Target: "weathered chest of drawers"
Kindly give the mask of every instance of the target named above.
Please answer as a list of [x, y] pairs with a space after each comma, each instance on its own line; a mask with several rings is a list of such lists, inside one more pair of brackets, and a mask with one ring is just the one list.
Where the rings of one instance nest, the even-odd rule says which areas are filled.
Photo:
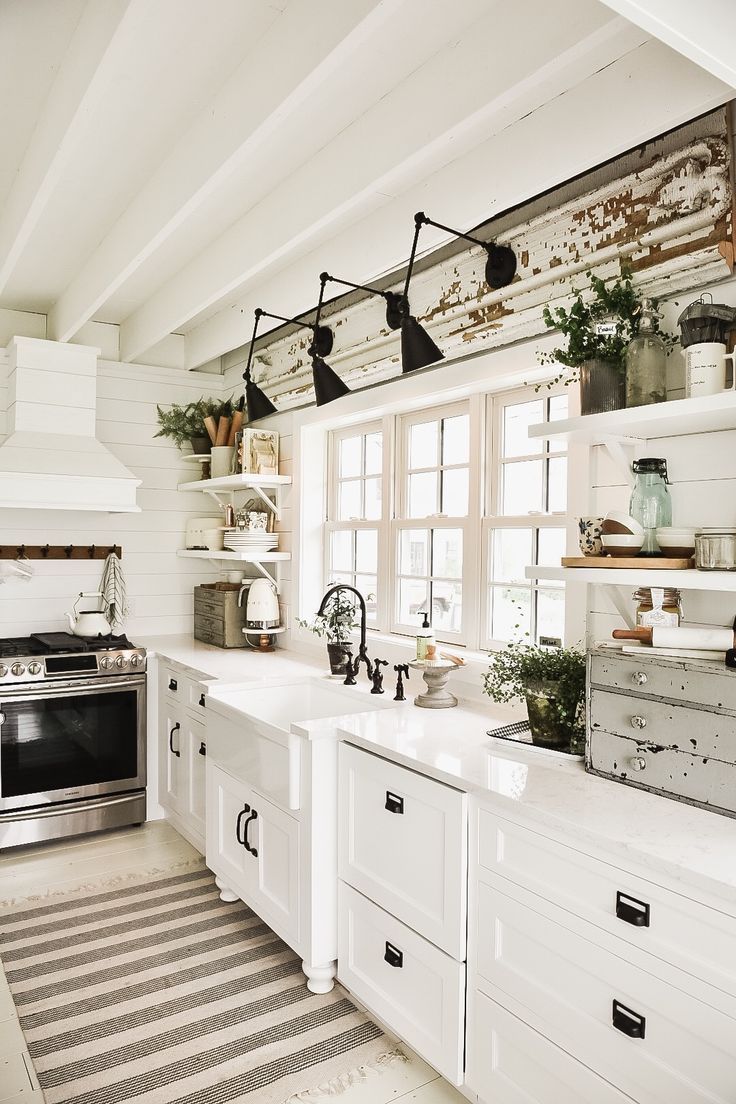
[[643, 653], [635, 656], [596, 648], [588, 656], [586, 768], [590, 772], [736, 817], [736, 673], [711, 662], [672, 659]]
[[225, 648], [245, 647], [246, 643], [242, 630], [245, 624], [245, 609], [238, 605], [239, 586], [233, 585], [226, 590], [217, 584], [204, 584], [194, 587], [194, 639]]

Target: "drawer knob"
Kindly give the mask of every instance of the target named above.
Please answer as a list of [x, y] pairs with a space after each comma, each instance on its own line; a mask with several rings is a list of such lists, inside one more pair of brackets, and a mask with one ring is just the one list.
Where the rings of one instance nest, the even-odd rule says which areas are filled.
[[386, 790], [385, 809], [391, 813], [403, 815], [404, 813], [404, 799], [401, 797]]
[[644, 1039], [645, 1033], [646, 1018], [614, 999], [612, 1003], [612, 1026], [630, 1038]]
[[630, 763], [631, 769], [637, 772], [642, 771], [646, 768], [646, 760], [641, 756], [635, 756], [630, 759]]
[[632, 680], [635, 685], [640, 686], [645, 685], [648, 681], [648, 677], [646, 673], [642, 671], [636, 671], [632, 676]]
[[640, 715], [633, 715], [630, 720], [631, 727], [637, 730], [642, 730], [647, 727], [647, 723], [646, 718]]
[[172, 677], [169, 681], [168, 686], [169, 690], [173, 691], [177, 691], [178, 685], [177, 680]]
[[403, 952], [386, 940], [384, 959], [391, 967], [398, 968], [403, 968]]
[[637, 927], [650, 927], [650, 904], [632, 897], [620, 891], [617, 891], [615, 912], [617, 917], [623, 921]]

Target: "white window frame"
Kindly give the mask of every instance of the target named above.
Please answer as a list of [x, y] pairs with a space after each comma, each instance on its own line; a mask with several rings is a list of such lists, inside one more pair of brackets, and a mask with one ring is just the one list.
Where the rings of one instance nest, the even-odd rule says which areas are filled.
[[[532, 387], [516, 388], [512, 390], [487, 394], [485, 422], [489, 429], [489, 440], [485, 455], [487, 475], [486, 504], [481, 524], [481, 550], [480, 647], [485, 650], [497, 650], [507, 645], [508, 641], [495, 639], [491, 635], [490, 602], [490, 587], [497, 581], [491, 578], [491, 542], [493, 530], [504, 528], [531, 528], [535, 542], [534, 530], [551, 529], [567, 530], [569, 519], [569, 502], [565, 511], [551, 513], [533, 512], [523, 515], [508, 515], [500, 513], [501, 492], [504, 463], [501, 454], [501, 445], [503, 438], [503, 411], [506, 406], [532, 401], [534, 397], [545, 399], [567, 393], [563, 384], [548, 387], [544, 386], [535, 397]], [[549, 440], [542, 439], [542, 452], [526, 454], [509, 458], [510, 462], [546, 459], [553, 456], [568, 457], [567, 450], [551, 450]], [[560, 589], [565, 596], [565, 585], [542, 580], [523, 580], [518, 584], [510, 584], [533, 592], [541, 590]], [[537, 626], [532, 618], [532, 643]], [[565, 630], [569, 618], [565, 610]]]
[[[334, 430], [329, 433], [327, 477], [326, 514], [324, 529], [325, 535], [323, 551], [323, 573], [325, 585], [331, 583], [330, 558], [331, 534], [338, 531], [377, 530], [377, 586], [376, 619], [368, 624], [371, 631], [387, 631], [389, 623], [389, 574], [388, 564], [390, 560], [389, 543], [389, 527], [391, 487], [391, 473], [393, 466], [393, 418], [385, 418]], [[339, 445], [342, 440], [378, 432], [382, 433], [382, 455], [381, 486], [382, 516], [378, 519], [337, 519], [339, 481], [338, 470]]]
[[[435, 626], [435, 635], [439, 641], [468, 647], [472, 647], [477, 637], [477, 602], [469, 598], [473, 579], [477, 579], [481, 491], [480, 487], [482, 418], [482, 396], [472, 396], [461, 401], [433, 406], [399, 415], [396, 420], [396, 453], [394, 497], [397, 507], [391, 523], [391, 554], [392, 558], [391, 631], [402, 636], [414, 636], [420, 624], [418, 617], [415, 624], [402, 623], [399, 616], [399, 582], [401, 531], [409, 529], [430, 530], [444, 528], [461, 530], [463, 535], [462, 604], [462, 631], [455, 632]], [[469, 495], [467, 516], [433, 515], [423, 518], [408, 518], [409, 446], [410, 430], [413, 425], [452, 417], [467, 413], [469, 420]], [[440, 455], [436, 466], [418, 470], [443, 470]]]

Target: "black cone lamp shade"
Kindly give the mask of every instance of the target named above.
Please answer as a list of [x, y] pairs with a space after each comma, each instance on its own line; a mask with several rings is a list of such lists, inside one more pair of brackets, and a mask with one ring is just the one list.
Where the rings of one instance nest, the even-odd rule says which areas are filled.
[[312, 369], [316, 403], [317, 407], [325, 405], [349, 393], [350, 389], [330, 366], [320, 357], [316, 355], [312, 359]]
[[406, 373], [423, 368], [444, 359], [444, 355], [427, 332], [413, 316], [406, 314], [402, 317], [401, 326], [401, 347], [402, 373]]
[[245, 387], [245, 398], [248, 414], [248, 421], [251, 422], [277, 412], [277, 409], [268, 397], [258, 385], [253, 382], [249, 366], [244, 373]]

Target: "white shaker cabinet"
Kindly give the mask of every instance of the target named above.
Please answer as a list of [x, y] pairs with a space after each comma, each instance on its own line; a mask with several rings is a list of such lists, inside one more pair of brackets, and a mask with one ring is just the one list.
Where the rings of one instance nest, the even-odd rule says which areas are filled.
[[171, 662], [160, 659], [158, 663], [158, 753], [159, 801], [175, 828], [204, 855], [205, 849], [205, 781], [206, 735], [204, 723], [205, 703], [205, 690], [196, 672], [185, 671]]

